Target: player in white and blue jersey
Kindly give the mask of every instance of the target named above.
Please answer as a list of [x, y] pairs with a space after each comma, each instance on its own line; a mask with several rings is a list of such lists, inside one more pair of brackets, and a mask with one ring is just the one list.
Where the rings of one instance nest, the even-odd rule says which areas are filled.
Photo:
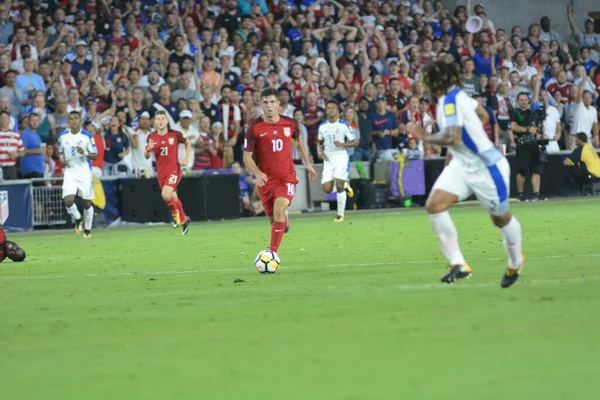
[[[92, 134], [81, 129], [82, 118], [78, 111], [71, 111], [69, 115], [69, 129], [60, 134], [58, 140], [61, 157], [64, 167], [64, 174], [62, 190], [64, 202], [68, 212], [75, 220], [75, 228], [76, 234], [80, 234], [83, 224], [84, 238], [91, 238], [91, 228], [93, 220], [93, 209], [91, 200], [94, 198], [94, 194], [91, 161], [97, 159], [97, 149]], [[75, 196], [79, 196], [83, 200], [84, 216], [82, 217], [75, 203]]]
[[348, 195], [352, 198], [353, 192], [349, 185], [347, 184], [350, 166], [349, 161], [348, 148], [357, 147], [360, 141], [355, 136], [352, 129], [348, 123], [339, 119], [339, 106], [337, 102], [333, 100], [328, 100], [326, 107], [326, 112], [328, 120], [320, 125], [318, 129], [318, 139], [320, 143], [318, 150], [320, 158], [324, 159], [322, 178], [322, 186], [324, 191], [328, 194], [333, 192], [333, 185], [335, 180], [337, 207], [337, 215], [333, 222], [344, 222], [344, 212]]
[[[442, 282], [450, 283], [462, 278], [470, 277], [472, 270], [465, 260], [459, 246], [457, 232], [448, 212], [449, 207], [457, 201], [464, 200], [474, 193], [483, 207], [489, 211], [493, 223], [501, 229], [508, 258], [508, 268], [502, 279], [501, 286], [505, 288], [511, 286], [517, 280], [523, 266], [521, 225], [509, 211], [510, 166], [507, 160], [488, 138], [482, 126], [489, 116], [476, 100], [472, 99], [461, 89], [461, 74], [457, 64], [439, 60], [426, 65], [421, 74], [432, 95], [438, 98], [437, 119], [441, 132], [435, 135], [424, 136], [424, 140], [433, 144], [447, 146], [452, 159], [442, 172], [435, 183], [427, 201], [426, 207], [443, 252], [450, 262], [450, 271], [442, 277]], [[424, 133], [422, 128], [413, 123], [409, 129], [422, 138]]]

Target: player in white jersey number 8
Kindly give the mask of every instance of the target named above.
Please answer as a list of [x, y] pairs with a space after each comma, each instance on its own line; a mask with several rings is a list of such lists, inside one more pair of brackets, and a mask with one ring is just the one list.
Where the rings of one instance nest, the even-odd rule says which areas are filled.
[[508, 258], [508, 267], [502, 278], [501, 287], [507, 288], [517, 281], [523, 265], [521, 226], [515, 217], [510, 213], [508, 203], [510, 183], [510, 167], [506, 159], [487, 137], [483, 128], [482, 120], [487, 120], [487, 112], [473, 99], [460, 89], [461, 83], [461, 73], [457, 64], [440, 60], [427, 64], [421, 71], [421, 75], [433, 96], [438, 98], [437, 119], [441, 132], [435, 135], [424, 136], [424, 128], [416, 124], [409, 124], [408, 128], [414, 136], [436, 145], [447, 146], [453, 158], [436, 181], [427, 201], [426, 207], [443, 252], [450, 262], [449, 272], [441, 278], [442, 282], [451, 283], [459, 279], [471, 277], [471, 269], [465, 260], [459, 247], [457, 232], [448, 212], [451, 205], [460, 200], [464, 200], [473, 194], [488, 211], [494, 224], [501, 229]]
[[328, 100], [326, 107], [326, 111], [328, 120], [320, 125], [318, 129], [318, 139], [320, 143], [318, 147], [318, 152], [319, 158], [324, 159], [322, 178], [322, 186], [324, 191], [329, 194], [333, 192], [333, 185], [335, 180], [337, 207], [337, 215], [333, 222], [344, 222], [344, 212], [348, 195], [352, 197], [353, 193], [347, 183], [349, 171], [349, 157], [347, 149], [359, 146], [359, 139], [355, 138], [354, 132], [348, 123], [339, 119], [339, 106], [337, 102], [333, 100]]

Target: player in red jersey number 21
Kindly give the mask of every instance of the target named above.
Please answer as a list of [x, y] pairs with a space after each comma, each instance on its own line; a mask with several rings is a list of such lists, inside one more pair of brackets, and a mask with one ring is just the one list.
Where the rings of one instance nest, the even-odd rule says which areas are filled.
[[155, 115], [154, 124], [156, 131], [149, 136], [145, 152], [145, 158], [149, 159], [152, 151], [154, 152], [157, 168], [157, 176], [163, 200], [167, 203], [173, 217], [174, 227], [182, 225], [182, 235], [186, 235], [188, 231], [188, 227], [191, 220], [185, 213], [182, 204], [177, 195], [177, 188], [182, 178], [182, 168], [178, 158], [178, 149], [179, 143], [186, 144], [186, 149], [185, 156], [183, 160], [183, 165], [187, 165], [191, 152], [191, 142], [178, 131], [173, 131], [168, 129], [168, 120], [165, 111], [157, 111]]
[[286, 211], [292, 201], [297, 182], [294, 165], [291, 155], [292, 143], [296, 146], [309, 173], [309, 179], [314, 180], [317, 175], [310, 162], [305, 149], [300, 138], [299, 127], [294, 119], [279, 115], [279, 103], [277, 90], [273, 88], [267, 88], [261, 92], [261, 104], [264, 114], [249, 123], [245, 138], [244, 159], [245, 167], [256, 176], [259, 196], [272, 225], [270, 250], [277, 252], [286, 229]]

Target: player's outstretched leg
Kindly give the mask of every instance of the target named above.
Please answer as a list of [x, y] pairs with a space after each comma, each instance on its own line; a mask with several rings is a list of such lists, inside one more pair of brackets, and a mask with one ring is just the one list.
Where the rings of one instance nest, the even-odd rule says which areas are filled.
[[342, 180], [336, 180], [335, 183], [336, 187], [337, 211], [337, 215], [333, 222], [344, 222], [344, 213], [346, 206], [347, 198], [347, 194], [345, 189], [346, 182]]
[[67, 211], [72, 217], [75, 221], [75, 233], [80, 234], [82, 229], [83, 221], [84, 221], [75, 203], [75, 195], [69, 195], [64, 197], [64, 203]]
[[92, 205], [91, 200], [85, 200], [84, 203], [84, 239], [88, 239], [91, 238], [91, 229], [93, 221], [94, 213], [94, 209]]
[[501, 229], [504, 239], [504, 244], [508, 258], [508, 267], [502, 279], [501, 284], [501, 288], [507, 288], [516, 282], [524, 265], [525, 258], [522, 252], [522, 234], [520, 222], [509, 212], [507, 212], [501, 216], [492, 216], [492, 219], [495, 225]]
[[463, 278], [469, 278], [472, 272], [471, 268], [466, 262], [460, 248], [458, 241], [458, 234], [455, 226], [447, 210], [453, 204], [457, 201], [457, 196], [441, 190], [435, 189], [431, 194], [427, 201], [426, 208], [433, 226], [434, 231], [440, 244], [442, 251], [450, 263], [449, 272], [440, 279], [445, 283], [451, 283]]
[[280, 197], [275, 199], [273, 210], [273, 221], [271, 229], [271, 237], [270, 250], [277, 252], [281, 243], [285, 230], [286, 225], [285, 224], [286, 217], [285, 213], [290, 204], [290, 200], [284, 197]]

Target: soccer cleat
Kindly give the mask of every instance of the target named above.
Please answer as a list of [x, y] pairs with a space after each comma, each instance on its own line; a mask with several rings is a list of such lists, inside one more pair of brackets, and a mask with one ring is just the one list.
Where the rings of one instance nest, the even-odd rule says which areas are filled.
[[519, 193], [518, 196], [518, 202], [526, 202], [527, 200], [526, 195], [525, 197], [524, 193]]
[[514, 284], [517, 280], [524, 265], [525, 261], [525, 255], [522, 255], [522, 260], [523, 258], [521, 265], [517, 268], [508, 267], [505, 273], [502, 278], [501, 283], [501, 287], [503, 288], [507, 288]]
[[286, 225], [284, 233], [288, 233], [290, 230], [290, 225], [289, 220], [287, 215], [286, 214], [285, 223]]
[[334, 218], [334, 222], [343, 222], [344, 220], [344, 216], [337, 215], [335, 219]]
[[82, 216], [80, 219], [76, 220], [75, 225], [75, 231], [76, 235], [79, 235], [81, 233], [83, 226], [84, 219]]
[[90, 230], [85, 230], [84, 233], [83, 238], [86, 239], [90, 239], [92, 237], [91, 232]]
[[179, 226], [175, 220], [176, 219], [172, 219], [171, 222], [172, 225], [174, 229], [178, 227]]
[[353, 198], [354, 196], [354, 192], [353, 190], [347, 181], [346, 181], [345, 185], [345, 189], [348, 198]]
[[453, 283], [458, 280], [465, 278], [469, 279], [472, 274], [472, 270], [470, 266], [466, 263], [461, 265], [451, 265], [448, 273], [441, 278], [441, 282], [449, 284]]
[[182, 228], [181, 234], [184, 235], [186, 235], [188, 232], [188, 227], [191, 221], [191, 219], [188, 215], [188, 217], [186, 217], [186, 221], [183, 223]]

